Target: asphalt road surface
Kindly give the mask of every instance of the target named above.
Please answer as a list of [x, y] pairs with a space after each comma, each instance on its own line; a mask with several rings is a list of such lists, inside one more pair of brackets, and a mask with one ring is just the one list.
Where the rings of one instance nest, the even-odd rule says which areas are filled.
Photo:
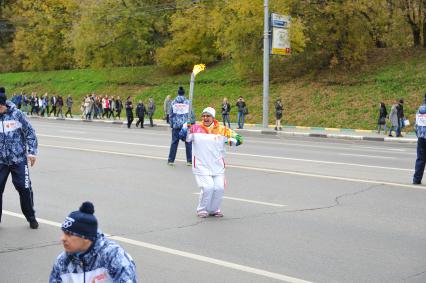
[[39, 230], [30, 230], [20, 211], [18, 196], [9, 178], [3, 201], [3, 218], [0, 227], [0, 282], [47, 282], [53, 262], [62, 250], [60, 224], [68, 213], [77, 209], [83, 201], [89, 200], [95, 203], [95, 213], [102, 231], [121, 244], [134, 257], [140, 282], [348, 282], [426, 282], [426, 186], [411, 185], [415, 155], [415, 144], [406, 144], [335, 140], [316, 138], [283, 138], [247, 134], [244, 145], [227, 150], [227, 186], [222, 207], [224, 218], [199, 219], [195, 212], [199, 192], [190, 168], [185, 165], [184, 145], [180, 145], [176, 165], [172, 167], [166, 165], [171, 133], [166, 128], [128, 129], [124, 126], [92, 123], [32, 119], [39, 139], [39, 157], [31, 172], [37, 214], [40, 224]]

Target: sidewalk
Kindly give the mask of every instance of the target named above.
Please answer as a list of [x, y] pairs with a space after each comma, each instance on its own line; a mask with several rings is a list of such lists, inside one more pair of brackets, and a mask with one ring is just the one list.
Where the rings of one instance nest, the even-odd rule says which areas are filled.
[[[239, 132], [251, 135], [266, 135], [289, 136], [296, 136], [339, 139], [352, 140], [360, 140], [386, 142], [409, 143], [417, 143], [417, 138], [414, 132], [402, 132], [403, 137], [398, 138], [394, 137], [389, 137], [383, 133], [379, 134], [374, 130], [345, 129], [333, 128], [310, 127], [298, 126], [283, 126], [281, 131], [275, 131], [273, 125], [269, 125], [269, 129], [264, 129], [260, 124], [245, 124], [243, 129], [237, 129], [237, 123], [231, 123], [232, 128]], [[127, 120], [83, 120], [79, 118], [67, 118], [63, 119], [55, 117], [49, 117], [27, 116], [32, 119], [40, 119], [63, 120], [79, 122], [100, 123], [106, 123], [122, 125], [127, 125]], [[170, 127], [164, 120], [154, 119], [155, 126], [160, 127]], [[149, 123], [145, 121], [145, 126], [149, 127]], [[132, 123], [135, 124], [136, 120]]]

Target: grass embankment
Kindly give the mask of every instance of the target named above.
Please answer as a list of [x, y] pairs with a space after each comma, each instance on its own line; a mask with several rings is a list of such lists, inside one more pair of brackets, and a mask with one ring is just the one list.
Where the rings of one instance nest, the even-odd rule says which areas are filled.
[[[378, 50], [361, 69], [353, 72], [333, 69], [314, 73], [310, 72], [299, 78], [272, 81], [270, 91], [270, 123], [274, 123], [273, 114], [273, 101], [278, 97], [282, 97], [285, 106], [284, 123], [290, 125], [347, 128], [374, 129], [376, 126], [379, 101], [385, 101], [389, 112], [391, 104], [397, 99], [405, 98], [405, 112], [413, 122], [415, 110], [423, 100], [423, 95], [426, 91], [426, 50]], [[45, 92], [66, 95], [71, 94], [75, 100], [74, 112], [79, 113], [80, 102], [83, 96], [92, 92], [99, 94], [118, 95], [124, 98], [131, 95], [134, 102], [141, 99], [146, 103], [149, 97], [153, 97], [157, 105], [156, 118], [161, 118], [163, 114], [162, 107], [164, 99], [168, 94], [175, 96], [179, 85], [184, 86], [188, 94], [190, 74], [171, 76], [152, 66], [94, 70], [77, 70], [42, 72], [32, 72], [0, 74], [0, 84], [6, 86], [9, 97], [14, 92], [24, 91], [28, 93], [35, 91], [41, 94]], [[207, 70], [196, 77], [194, 106], [197, 114], [209, 104], [219, 110], [222, 99], [226, 96], [233, 106], [239, 95], [244, 96], [250, 111], [247, 123], [262, 123], [262, 85], [242, 80], [236, 76], [230, 63], [214, 66], [207, 66]], [[231, 112], [232, 121], [236, 120], [235, 106]], [[284, 72], [282, 77], [289, 77]]]

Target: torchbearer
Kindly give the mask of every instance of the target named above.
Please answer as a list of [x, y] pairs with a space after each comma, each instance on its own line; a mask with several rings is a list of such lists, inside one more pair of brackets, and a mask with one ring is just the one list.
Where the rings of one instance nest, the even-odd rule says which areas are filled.
[[223, 217], [220, 207], [223, 197], [226, 182], [225, 177], [225, 163], [224, 159], [225, 153], [225, 144], [239, 146], [243, 141], [242, 136], [220, 124], [215, 118], [216, 110], [211, 107], [206, 107], [202, 113], [202, 122], [192, 125], [190, 122], [183, 127], [180, 133], [180, 137], [186, 137], [187, 142], [192, 141], [192, 169], [198, 186], [201, 190], [199, 201], [197, 208], [197, 215], [201, 218], [205, 218], [209, 216]]

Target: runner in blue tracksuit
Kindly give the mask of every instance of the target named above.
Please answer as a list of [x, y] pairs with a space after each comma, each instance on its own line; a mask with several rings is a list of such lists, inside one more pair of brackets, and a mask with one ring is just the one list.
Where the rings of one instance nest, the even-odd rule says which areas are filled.
[[9, 174], [12, 174], [12, 181], [20, 197], [21, 210], [29, 223], [31, 229], [38, 229], [38, 223], [35, 216], [35, 212], [33, 206], [33, 195], [28, 165], [28, 160], [32, 167], [36, 161], [37, 147], [37, 139], [33, 128], [24, 114], [11, 102], [6, 100], [5, 89], [0, 86], [0, 221], [1, 223], [2, 201], [2, 197]]
[[413, 178], [413, 184], [420, 185], [423, 177], [426, 161], [426, 93], [425, 95], [425, 100], [423, 104], [419, 108], [416, 114], [415, 131], [418, 139], [417, 146], [417, 158], [415, 164], [415, 172]]
[[[178, 91], [178, 95], [172, 102], [169, 111], [169, 119], [170, 125], [172, 129], [172, 140], [169, 153], [168, 160], [168, 165], [174, 166], [174, 164], [179, 142], [179, 134], [184, 124], [189, 120], [190, 106], [190, 101], [184, 97], [185, 92], [183, 87], [179, 87]], [[191, 159], [192, 157], [192, 146], [191, 142], [185, 142], [187, 165], [191, 167], [192, 163]], [[192, 120], [194, 119], [192, 114]]]

